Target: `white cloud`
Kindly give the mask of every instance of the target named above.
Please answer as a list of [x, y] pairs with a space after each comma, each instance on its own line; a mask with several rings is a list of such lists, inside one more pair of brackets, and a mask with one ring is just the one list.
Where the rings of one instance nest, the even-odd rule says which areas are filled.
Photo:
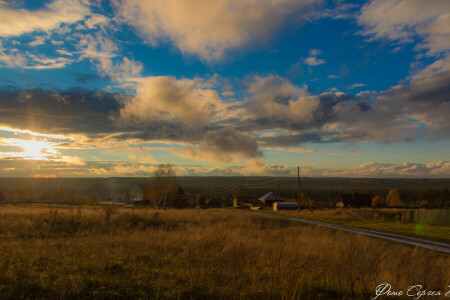
[[1, 41], [0, 42], [0, 67], [3, 66], [9, 67], [24, 66], [26, 63], [26, 58], [15, 49], [8, 49], [8, 50], [3, 48]]
[[367, 86], [367, 84], [357, 83], [354, 84], [347, 87], [349, 89], [353, 89], [361, 87], [363, 87]]
[[32, 46], [32, 47], [45, 44], [45, 41], [46, 37], [44, 36], [38, 36], [31, 42], [27, 44], [31, 46]]
[[56, 52], [62, 55], [71, 56], [72, 56], [74, 55], [66, 50], [62, 49], [58, 49], [54, 51], [56, 51]]
[[410, 0], [406, 1], [400, 0], [373, 0], [363, 6], [361, 14], [358, 18], [358, 23], [364, 26], [364, 34], [378, 38], [386, 38], [403, 42], [413, 42], [415, 35], [421, 36], [424, 40], [418, 47], [429, 49], [429, 54], [434, 55], [439, 53], [448, 51], [450, 48], [450, 1], [446, 0]]
[[111, 39], [107, 35], [105, 31], [100, 31], [93, 34], [87, 34], [83, 36], [78, 43], [77, 46], [80, 52], [80, 59], [86, 58], [96, 62], [97, 70], [101, 75], [110, 77], [111, 79], [119, 81], [131, 81], [138, 80], [141, 74], [143, 67], [142, 63], [131, 60], [126, 57], [122, 57], [122, 59], [113, 59], [118, 56], [118, 45]]
[[321, 65], [326, 63], [326, 61], [322, 59], [319, 59], [318, 57], [321, 53], [321, 51], [317, 49], [312, 49], [308, 51], [310, 56], [304, 60], [304, 63], [308, 65], [313, 66]]
[[90, 12], [89, 8], [85, 1], [81, 0], [55, 0], [42, 9], [31, 11], [23, 9], [17, 9], [9, 8], [4, 2], [0, 2], [0, 36], [7, 37], [16, 36], [35, 31], [49, 31], [57, 28], [64, 23], [74, 23], [84, 19]]
[[119, 13], [125, 21], [134, 26], [137, 30], [150, 44], [154, 45], [168, 37], [183, 53], [195, 54], [204, 60], [210, 61], [222, 59], [226, 51], [247, 45], [252, 41], [268, 40], [277, 29], [281, 27], [287, 17], [294, 16], [299, 19], [302, 15], [307, 16], [314, 4], [323, 2], [319, 0], [263, 0], [255, 1], [221, 0], [210, 1], [196, 0], [191, 1], [177, 0], [154, 0], [150, 1], [128, 0], [121, 0], [117, 6]]
[[326, 62], [325, 60], [316, 58], [317, 57], [309, 57], [304, 60], [305, 64], [312, 66], [315, 66], [325, 64]]

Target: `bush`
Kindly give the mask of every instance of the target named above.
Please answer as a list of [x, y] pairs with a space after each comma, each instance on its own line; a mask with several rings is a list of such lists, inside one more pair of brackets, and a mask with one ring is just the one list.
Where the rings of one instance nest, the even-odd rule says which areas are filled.
[[391, 189], [388, 194], [386, 198], [386, 205], [392, 207], [402, 206], [402, 201], [400, 197], [399, 193], [397, 189]]
[[335, 208], [335, 203], [331, 201], [330, 201], [328, 205], [329, 209], [331, 209]]
[[372, 201], [371, 206], [375, 208], [384, 207], [386, 206], [386, 200], [382, 197], [378, 195], [376, 196], [372, 199]]

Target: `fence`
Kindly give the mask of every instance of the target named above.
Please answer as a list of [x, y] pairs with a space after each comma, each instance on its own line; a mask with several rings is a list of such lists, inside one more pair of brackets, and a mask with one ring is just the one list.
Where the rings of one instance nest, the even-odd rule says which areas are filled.
[[450, 210], [408, 210], [402, 212], [402, 223], [415, 223], [428, 224], [435, 225], [450, 226]]

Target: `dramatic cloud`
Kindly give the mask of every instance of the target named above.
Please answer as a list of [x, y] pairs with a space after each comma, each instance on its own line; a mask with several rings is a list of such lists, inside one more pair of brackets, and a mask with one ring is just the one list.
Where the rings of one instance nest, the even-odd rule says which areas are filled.
[[200, 143], [200, 149], [198, 150], [191, 147], [187, 148], [186, 151], [177, 150], [173, 153], [186, 157], [204, 161], [223, 162], [227, 162], [231, 161], [233, 157], [238, 156], [238, 157], [251, 158], [262, 156], [262, 152], [258, 151], [258, 146], [255, 140], [236, 130], [231, 128], [222, 128], [224, 129], [212, 130], [205, 133], [201, 142]]
[[182, 52], [199, 55], [203, 59], [208, 61], [222, 59], [225, 51], [247, 45], [252, 41], [267, 40], [280, 28], [289, 16], [294, 16], [298, 20], [308, 17], [308, 13], [315, 3], [320, 3], [320, 0], [271, 0], [251, 1], [225, 0], [207, 1], [199, 0], [191, 1], [169, 0], [155, 0], [146, 2], [135, 0], [121, 0], [118, 5], [119, 13], [125, 21], [134, 26], [137, 30], [150, 44], [154, 45], [168, 37]]
[[90, 12], [87, 1], [79, 0], [55, 0], [47, 5], [44, 9], [30, 11], [23, 9], [16, 9], [9, 7], [2, 1], [0, 1], [0, 36], [6, 37], [17, 36], [25, 33], [29, 33], [35, 31], [47, 31], [59, 28], [62, 23], [74, 23], [84, 19]]
[[426, 126], [428, 130], [429, 138], [450, 138], [450, 126], [447, 115], [450, 110], [450, 56], [445, 57], [445, 58], [438, 60], [414, 76], [411, 80], [409, 86], [398, 86], [391, 89], [383, 95], [386, 97], [391, 97], [392, 107], [401, 106], [403, 113], [406, 117], [413, 119]]
[[429, 49], [429, 54], [436, 54], [450, 50], [450, 2], [446, 0], [410, 0], [406, 1], [398, 0], [372, 0], [362, 8], [361, 14], [358, 18], [358, 23], [366, 28], [364, 33], [375, 38], [386, 38], [403, 42], [413, 42], [416, 34], [423, 38], [423, 43], [419, 47]]
[[310, 96], [306, 88], [297, 86], [282, 78], [277, 76], [272, 76], [262, 77], [256, 76], [248, 84], [248, 92], [252, 95], [242, 103], [242, 116], [238, 116], [242, 124], [247, 124], [251, 127], [263, 129], [286, 128], [295, 128], [300, 129], [306, 127], [315, 122], [315, 114], [318, 110], [320, 103], [319, 97], [315, 96]]
[[81, 133], [91, 134], [112, 132], [116, 131], [116, 127], [113, 123], [111, 116], [112, 112], [117, 112], [121, 106], [121, 102], [128, 97], [122, 94], [103, 93], [76, 89], [65, 91], [51, 91], [39, 89], [21, 91], [13, 89], [2, 89], [0, 92], [0, 123], [8, 125], [15, 128], [27, 129], [40, 132], [61, 133]]
[[200, 128], [207, 125], [211, 121], [215, 111], [221, 105], [221, 101], [216, 91], [204, 87], [204, 83], [199, 80], [182, 79], [178, 80], [172, 77], [150, 77], [142, 79], [142, 83], [138, 89], [136, 96], [121, 109], [119, 122], [126, 125], [133, 124], [153, 124], [157, 121], [162, 120], [174, 123], [180, 123], [191, 128]]

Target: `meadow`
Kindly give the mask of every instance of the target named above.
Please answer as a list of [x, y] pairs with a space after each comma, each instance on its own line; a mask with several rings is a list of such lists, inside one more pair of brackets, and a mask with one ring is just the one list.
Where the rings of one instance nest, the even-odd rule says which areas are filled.
[[450, 283], [450, 261], [447, 256], [431, 251], [412, 248], [352, 234], [305, 225], [257, 213], [232, 209], [209, 209], [161, 210], [106, 206], [82, 207], [59, 205], [2, 205], [0, 209], [0, 299], [57, 299], [75, 298], [154, 299], [368, 299], [380, 283], [387, 282], [397, 289], [407, 289], [410, 285], [421, 284], [428, 289], [445, 290]]

